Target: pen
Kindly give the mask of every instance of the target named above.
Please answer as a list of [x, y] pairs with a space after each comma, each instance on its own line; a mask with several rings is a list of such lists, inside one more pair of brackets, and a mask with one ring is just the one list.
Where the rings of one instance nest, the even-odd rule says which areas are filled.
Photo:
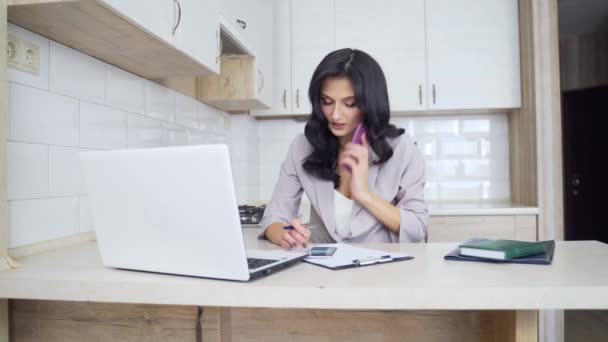
[[[316, 228], [317, 225], [313, 223], [309, 223], [307, 224], [303, 224], [303, 227], [308, 229], [312, 229]], [[288, 231], [286, 230], [291, 230], [295, 229], [292, 225], [288, 225], [283, 227], [283, 230]]]
[[353, 264], [360, 265], [365, 265], [384, 262], [391, 261], [392, 259], [390, 255], [382, 255], [384, 256], [376, 257], [369, 257], [361, 259], [355, 259], [353, 260]]

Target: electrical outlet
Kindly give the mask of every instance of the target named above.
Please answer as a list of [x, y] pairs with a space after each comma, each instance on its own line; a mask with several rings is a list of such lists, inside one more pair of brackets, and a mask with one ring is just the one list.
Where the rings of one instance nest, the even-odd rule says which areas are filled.
[[21, 45], [20, 63], [25, 70], [23, 70], [36, 75], [39, 73], [39, 64], [40, 50], [39, 46], [22, 40]]
[[7, 56], [8, 66], [15, 69], [37, 75], [39, 74], [39, 67], [40, 49], [38, 45], [26, 41], [12, 35], [8, 35], [7, 44]]
[[18, 57], [18, 53], [20, 42], [19, 38], [13, 36], [9, 34], [7, 37], [7, 63], [9, 67], [13, 68], [17, 68], [18, 64], [19, 64]]

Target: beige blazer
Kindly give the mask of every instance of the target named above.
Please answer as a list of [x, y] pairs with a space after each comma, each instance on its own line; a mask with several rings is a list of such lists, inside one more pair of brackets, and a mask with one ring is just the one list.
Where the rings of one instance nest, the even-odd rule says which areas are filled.
[[261, 238], [269, 225], [276, 222], [287, 223], [297, 216], [303, 192], [307, 195], [311, 202], [310, 223], [316, 223], [317, 227], [311, 230], [311, 241], [315, 243], [323, 243], [344, 242], [348, 243], [379, 242], [417, 242], [426, 241], [428, 213], [427, 206], [424, 200], [425, 166], [422, 154], [409, 136], [405, 133], [398, 137], [387, 140], [393, 151], [393, 156], [382, 165], [374, 165], [371, 161], [379, 159], [370, 147], [370, 162], [368, 175], [369, 189], [398, 208], [401, 214], [400, 233], [397, 235], [384, 226], [369, 212], [355, 201], [351, 214], [351, 234], [347, 239], [341, 239], [335, 232], [334, 186], [332, 181], [320, 179], [308, 173], [303, 167], [304, 160], [313, 151], [304, 134], [298, 135], [291, 144], [286, 157], [281, 167], [278, 181], [274, 189], [271, 200], [268, 204], [261, 222], [262, 229]]

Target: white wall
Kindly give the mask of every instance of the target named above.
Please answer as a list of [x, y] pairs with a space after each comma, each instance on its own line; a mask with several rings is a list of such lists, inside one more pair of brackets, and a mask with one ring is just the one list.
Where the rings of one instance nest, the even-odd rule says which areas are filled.
[[231, 115], [230, 128], [231, 143], [230, 147], [233, 176], [238, 200], [239, 204], [260, 204], [260, 196], [259, 192], [260, 188], [259, 158], [258, 145], [258, 124], [254, 118], [245, 114], [240, 115]]
[[9, 114], [7, 154], [7, 180], [9, 207], [9, 246], [14, 247], [92, 230], [86, 194], [81, 181], [78, 155], [80, 151], [170, 146], [205, 143], [230, 143], [230, 132], [225, 129], [229, 124], [230, 117], [220, 111], [163, 87], [9, 23], [8, 32], [40, 46], [40, 71], [37, 76], [9, 68]]

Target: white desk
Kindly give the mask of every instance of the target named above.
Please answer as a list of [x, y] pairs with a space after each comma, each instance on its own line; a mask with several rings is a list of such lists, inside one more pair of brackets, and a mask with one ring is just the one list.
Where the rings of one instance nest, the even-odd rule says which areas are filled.
[[[550, 309], [608, 309], [608, 245], [597, 242], [557, 242], [553, 265], [549, 266], [460, 262], [443, 260], [443, 256], [457, 245], [453, 243], [365, 245], [368, 247], [402, 252], [415, 256], [413, 260], [353, 269], [334, 271], [303, 263], [268, 277], [247, 283], [145, 273], [111, 269], [102, 267], [95, 243], [89, 243], [21, 259], [22, 268], [0, 273], [0, 298], [97, 302], [253, 308], [377, 310], [527, 310]], [[247, 245], [253, 248], [267, 249], [276, 247], [264, 241], [256, 241], [257, 230], [245, 230]]]

